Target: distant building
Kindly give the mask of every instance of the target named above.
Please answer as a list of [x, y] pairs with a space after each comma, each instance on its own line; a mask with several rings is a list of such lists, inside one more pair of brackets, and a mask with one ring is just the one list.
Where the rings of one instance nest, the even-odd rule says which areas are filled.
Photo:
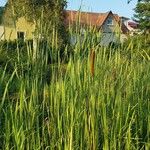
[[139, 32], [139, 30], [138, 25], [139, 27], [138, 23], [137, 23], [134, 21], [130, 19], [125, 17], [121, 17], [121, 19], [122, 21], [129, 31], [129, 33], [132, 37], [134, 34], [138, 34]]
[[16, 20], [13, 17], [12, 13], [10, 13], [6, 3], [5, 9], [4, 7], [3, 10], [3, 15], [1, 16], [1, 20], [0, 35], [4, 32], [3, 37], [4, 40], [12, 40], [19, 39], [26, 40], [33, 39], [35, 28], [35, 27], [34, 23], [32, 23], [26, 20], [25, 17], [21, 17]]
[[24, 41], [27, 40], [33, 39], [34, 36], [35, 26], [33, 23], [29, 22], [23, 17], [19, 18], [16, 22], [15, 26], [9, 26], [5, 25], [5, 39], [8, 40], [14, 40], [16, 39], [20, 40], [20, 39]]
[[[128, 34], [129, 30], [121, 20], [121, 19], [118, 14], [113, 14], [112, 11], [111, 11], [104, 13], [81, 12], [77, 11], [70, 10], [66, 10], [66, 18], [65, 22], [66, 26], [72, 25], [76, 25], [77, 21], [79, 21], [79, 22], [82, 27], [82, 32], [84, 32], [85, 27], [89, 26], [94, 27], [100, 32], [102, 33], [102, 37], [100, 41], [101, 44], [103, 45], [107, 45], [112, 42], [117, 42], [121, 41], [122, 42], [127, 37], [126, 35]], [[13, 20], [13, 18], [9, 12], [8, 14], [7, 6], [6, 4], [3, 20], [3, 27], [0, 28], [0, 35], [2, 35], [2, 39], [11, 40], [20, 39], [25, 40], [32, 39], [36, 38], [34, 34], [36, 29], [35, 24], [28, 21], [23, 17], [20, 18], [16, 21]], [[75, 43], [76, 39], [73, 37], [71, 37]], [[4, 35], [3, 33], [4, 31]]]
[[[67, 10], [66, 13], [67, 17], [66, 20], [66, 24], [69, 25], [76, 25], [77, 21], [84, 29], [87, 26], [95, 27], [96, 29], [102, 33], [101, 41], [100, 41], [102, 45], [107, 45], [110, 43], [114, 42], [114, 43], [119, 41], [123, 42], [122, 41], [127, 38], [126, 33], [127, 35], [129, 31], [125, 25], [121, 22], [121, 18], [117, 14], [113, 14], [112, 11], [111, 11], [104, 13], [99, 13], [85, 12], [81, 12], [77, 11]], [[75, 38], [74, 41], [76, 40]]]

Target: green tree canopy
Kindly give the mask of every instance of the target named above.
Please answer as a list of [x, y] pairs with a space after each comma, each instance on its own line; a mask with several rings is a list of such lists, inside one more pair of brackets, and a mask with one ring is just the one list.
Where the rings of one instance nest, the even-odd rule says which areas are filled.
[[[28, 20], [33, 21], [40, 20], [43, 14], [44, 19], [47, 19], [53, 20], [53, 18], [57, 16], [57, 17], [60, 16], [62, 17], [62, 13], [67, 4], [66, 0], [8, 0], [8, 4], [10, 9], [11, 9], [13, 14], [15, 17], [16, 18], [20, 18], [18, 17], [25, 16]], [[44, 20], [46, 21], [48, 20]]]
[[139, 27], [143, 30], [149, 33], [150, 33], [150, 0], [139, 0], [136, 6], [135, 11], [135, 16], [134, 14], [135, 22], [136, 20], [139, 24]]

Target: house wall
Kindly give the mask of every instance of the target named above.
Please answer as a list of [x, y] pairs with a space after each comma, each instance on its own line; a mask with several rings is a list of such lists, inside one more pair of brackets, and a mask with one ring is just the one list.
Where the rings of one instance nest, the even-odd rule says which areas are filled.
[[102, 35], [101, 42], [100, 40], [101, 45], [105, 46], [109, 45], [109, 43], [113, 42], [114, 43], [119, 42], [119, 36], [117, 39], [117, 36], [115, 34], [111, 33], [103, 33]]
[[128, 35], [126, 34], [121, 34], [120, 37], [120, 41], [121, 43], [125, 42], [128, 38]]
[[0, 26], [0, 41], [3, 40], [4, 40], [4, 27], [2, 26]]
[[[112, 42], [116, 43], [120, 41], [119, 38], [120, 40], [120, 32], [121, 34], [120, 28], [118, 23], [113, 16], [114, 15], [109, 15], [108, 18], [107, 18], [102, 26], [101, 31], [102, 29], [102, 34], [101, 43], [100, 41], [101, 45], [105, 46], [110, 45], [108, 44]], [[112, 19], [112, 25], [108, 25], [108, 19]]]
[[32, 39], [33, 37], [33, 33], [35, 30], [35, 25], [33, 23], [27, 22], [25, 18], [21, 17], [23, 18], [19, 18], [16, 24], [16, 27], [17, 31], [25, 32], [25, 39]]
[[[105, 33], [109, 33], [112, 32], [110, 33], [115, 32], [119, 32], [120, 30], [119, 24], [118, 23], [112, 15], [109, 15], [108, 18], [107, 18], [102, 26], [102, 31]], [[107, 23], [108, 19], [112, 18], [110, 19], [112, 19], [113, 25], [108, 25]]]
[[16, 27], [7, 27], [6, 25], [5, 30], [5, 39], [8, 40], [13, 40], [17, 39], [17, 32], [24, 32], [25, 36], [25, 40], [26, 39], [28, 40], [33, 38], [33, 33], [35, 30], [35, 25], [33, 23], [27, 22], [25, 18], [23, 17], [21, 17], [21, 19], [20, 17], [16, 23]]
[[15, 40], [17, 38], [16, 33], [16, 29], [12, 27], [3, 27], [5, 28], [4, 37], [5, 40]]

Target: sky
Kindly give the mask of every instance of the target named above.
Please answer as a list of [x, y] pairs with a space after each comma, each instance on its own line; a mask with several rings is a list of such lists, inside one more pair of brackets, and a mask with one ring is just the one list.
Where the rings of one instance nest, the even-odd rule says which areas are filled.
[[137, 1], [138, 0], [132, 0], [128, 5], [127, 2], [129, 0], [68, 0], [68, 6], [67, 10], [68, 9], [78, 10], [80, 7], [81, 5], [81, 10], [85, 11], [98, 12], [107, 12], [111, 10], [113, 13], [117, 13], [120, 17], [121, 16], [132, 18], [134, 13], [134, 10], [133, 9], [135, 8]]
[[[129, 0], [68, 0], [68, 4], [67, 9], [72, 10], [79, 10], [80, 6], [82, 8], [80, 9], [84, 11], [97, 12], [101, 12], [101, 13], [110, 11], [110, 9], [113, 13], [117, 13], [120, 17], [121, 16], [132, 18], [134, 13], [134, 11], [133, 9], [135, 8], [137, 1], [138, 0], [132, 0], [128, 5], [127, 2]], [[0, 6], [4, 6], [7, 0], [0, 0]]]

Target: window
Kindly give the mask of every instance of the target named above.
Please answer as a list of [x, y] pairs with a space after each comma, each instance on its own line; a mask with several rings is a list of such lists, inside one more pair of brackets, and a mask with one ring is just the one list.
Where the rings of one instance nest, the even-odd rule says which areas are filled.
[[24, 41], [25, 35], [25, 33], [23, 32], [17, 32], [17, 39], [20, 40]]
[[107, 25], [113, 25], [113, 19], [112, 18], [108, 18], [107, 21]]

